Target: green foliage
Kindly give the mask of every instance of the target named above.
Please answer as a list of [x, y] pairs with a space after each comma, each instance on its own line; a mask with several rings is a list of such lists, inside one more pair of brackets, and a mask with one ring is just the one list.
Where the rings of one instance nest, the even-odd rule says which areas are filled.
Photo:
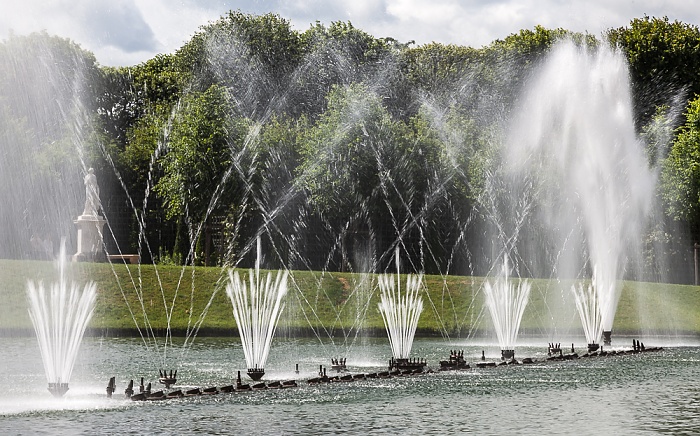
[[407, 67], [406, 78], [415, 86], [433, 92], [446, 92], [453, 91], [456, 84], [462, 81], [465, 76], [472, 74], [475, 68], [483, 62], [484, 51], [469, 47], [432, 43], [418, 47], [406, 49], [403, 54]]
[[[178, 227], [181, 245], [206, 246], [187, 226], [222, 217], [231, 238], [249, 238], [267, 218], [265, 205], [282, 204], [320, 216], [348, 229], [354, 223], [385, 228], [419, 217], [432, 229], [442, 227], [446, 213], [461, 225], [471, 219], [485, 188], [486, 175], [498, 165], [499, 132], [526, 80], [554, 44], [565, 37], [593, 49], [600, 43], [591, 35], [538, 26], [514, 33], [481, 48], [432, 43], [416, 47], [388, 38], [376, 38], [347, 22], [315, 23], [302, 33], [293, 29], [289, 21], [275, 14], [252, 15], [233, 10], [200, 30], [174, 54], [164, 54], [132, 67], [98, 67], [93, 55], [70, 41], [41, 33], [0, 42], [0, 171], [15, 183], [25, 179], [36, 193], [71, 184], [59, 178], [68, 173], [80, 192], [79, 165], [71, 158], [78, 143], [84, 165], [97, 167], [105, 195], [119, 208], [128, 203], [120, 183], [137, 204], [147, 187], [153, 187], [158, 198], [150, 198], [144, 219]], [[666, 108], [682, 89], [700, 95], [700, 33], [698, 26], [646, 16], [607, 33], [610, 43], [622, 48], [629, 60], [642, 136], [648, 145], [650, 166], [663, 159], [662, 192], [670, 216], [700, 230], [700, 196], [697, 99], [690, 106], [667, 159], [664, 146], [674, 138]], [[30, 221], [43, 219], [55, 205], [42, 205], [32, 192], [22, 195], [0, 194], [5, 211], [26, 211]], [[427, 245], [441, 244], [447, 239], [442, 229], [424, 237]], [[165, 257], [171, 255], [171, 246], [153, 247]], [[294, 203], [306, 200], [297, 190], [310, 194], [312, 205]], [[0, 247], [12, 246], [13, 241], [1, 241]]]
[[193, 77], [192, 85], [196, 91], [204, 91], [214, 84], [220, 84], [229, 88], [234, 98], [231, 102], [240, 115], [254, 119], [266, 116], [272, 102], [280, 95], [284, 94], [289, 84], [289, 77], [296, 68], [302, 57], [302, 51], [299, 34], [292, 29], [288, 21], [275, 14], [268, 14], [259, 16], [244, 14], [239, 11], [231, 11], [216, 22], [203, 26], [197, 34], [176, 53], [176, 62], [179, 71], [189, 71]]
[[664, 160], [661, 179], [662, 185], [662, 194], [668, 206], [668, 212], [675, 220], [685, 220], [690, 224], [696, 237], [700, 231], [700, 96], [690, 103], [686, 111], [686, 123], [678, 129], [676, 139], [667, 158]]
[[700, 93], [700, 32], [697, 26], [676, 21], [671, 22], [667, 17], [659, 18], [646, 16], [632, 20], [629, 26], [610, 30], [607, 35], [611, 43], [622, 48], [629, 61], [631, 74], [635, 87], [636, 106], [641, 114], [640, 121], [643, 125], [654, 115], [657, 106], [669, 103], [669, 95], [686, 88], [691, 96]]
[[370, 80], [381, 66], [380, 61], [387, 55], [389, 48], [385, 41], [380, 40], [354, 27], [350, 23], [334, 22], [328, 27], [317, 22], [299, 36], [304, 57], [293, 77], [290, 100], [291, 106], [290, 112], [296, 116], [299, 108], [303, 108], [303, 115], [314, 118], [325, 109], [326, 97], [334, 86], [344, 86], [354, 82], [362, 82]]
[[332, 41], [335, 48], [341, 50], [348, 56], [352, 64], [358, 66], [375, 62], [384, 57], [389, 47], [386, 40], [378, 39], [367, 33], [354, 27], [350, 22], [332, 22], [328, 28], [317, 22], [301, 35], [301, 40], [306, 49], [306, 53], [328, 45]]
[[509, 57], [520, 60], [524, 64], [529, 64], [538, 61], [554, 43], [564, 38], [572, 38], [581, 42], [594, 43], [593, 37], [586, 35], [575, 34], [567, 30], [560, 28], [549, 30], [540, 25], [536, 25], [534, 30], [525, 29], [521, 30], [516, 34], [512, 34], [501, 40], [496, 40], [489, 46], [489, 50], [501, 54], [505, 54]]
[[275, 14], [270, 13], [258, 16], [244, 14], [239, 11], [232, 11], [208, 29], [214, 30], [216, 38], [224, 38], [226, 43], [233, 43], [242, 42], [248, 47], [248, 55], [262, 63], [269, 74], [278, 78], [282, 77], [290, 73], [298, 63], [301, 53], [298, 33], [292, 29], [289, 21]]
[[[231, 304], [223, 289], [227, 280], [226, 271], [219, 268], [195, 267], [184, 270], [176, 266], [147, 266], [95, 263], [76, 263], [69, 267], [70, 280], [82, 285], [91, 279], [97, 283], [97, 298], [95, 312], [89, 327], [106, 334], [114, 334], [117, 328], [134, 335], [137, 324], [143, 330], [144, 311], [154, 329], [165, 329], [168, 325], [181, 336], [206, 311], [200, 327], [224, 336], [235, 334], [235, 321], [231, 313]], [[280, 320], [280, 328], [296, 328], [307, 334], [312, 329], [332, 332], [360, 327], [382, 333], [384, 328], [377, 307], [379, 293], [376, 288], [376, 276], [371, 276], [369, 288], [364, 292], [355, 292], [361, 280], [357, 275], [346, 273], [323, 273], [312, 271], [292, 271], [286, 306]], [[638, 335], [645, 329], [670, 334], [700, 334], [700, 293], [698, 287], [621, 281], [621, 296], [615, 319], [614, 334]], [[473, 337], [492, 327], [484, 308], [483, 277], [441, 276], [425, 275], [424, 280], [424, 310], [418, 323], [418, 335], [438, 335], [447, 331], [451, 336]], [[0, 329], [4, 332], [22, 331], [29, 335], [33, 334], [27, 310], [26, 279], [50, 283], [55, 280], [57, 273], [52, 262], [0, 260], [0, 268], [8, 273], [0, 275]], [[576, 332], [580, 324], [572, 304], [552, 314], [553, 302], [560, 300], [568, 285], [552, 280], [532, 280], [532, 289], [520, 331], [539, 334], [551, 330], [554, 316], [560, 329]], [[366, 317], [357, 325], [357, 307], [367, 307]], [[164, 302], [173, 307], [172, 318], [168, 324]], [[315, 316], [304, 317], [302, 311], [311, 314], [311, 307]], [[139, 301], [137, 290], [141, 295], [144, 306]], [[135, 286], [132, 277], [140, 278]]]
[[[328, 108], [321, 116], [318, 123], [307, 132], [302, 141], [302, 153], [305, 159], [300, 168], [300, 179], [302, 184], [310, 193], [314, 203], [320, 212], [329, 216], [345, 216], [349, 210], [358, 211], [365, 205], [375, 209], [369, 213], [374, 214], [383, 207], [382, 194], [382, 184], [386, 182], [382, 174], [391, 173], [395, 180], [412, 180], [419, 185], [425, 182], [425, 178], [416, 173], [418, 161], [409, 158], [417, 152], [410, 129], [402, 122], [393, 120], [382, 105], [379, 97], [360, 85], [352, 85], [346, 88], [336, 87], [328, 96]], [[393, 194], [395, 187], [388, 187]], [[407, 192], [403, 190], [399, 187], [398, 192]]]
[[163, 175], [155, 186], [155, 191], [163, 198], [168, 218], [184, 215], [196, 222], [202, 221], [212, 212], [209, 207], [216, 194], [223, 195], [230, 192], [229, 187], [221, 184], [225, 182], [224, 175], [231, 164], [232, 151], [240, 147], [247, 132], [247, 122], [238, 118], [233, 118], [229, 112], [230, 102], [225, 88], [214, 85], [202, 93], [190, 93], [183, 98], [172, 122], [172, 128], [169, 135], [167, 152], [160, 159]]

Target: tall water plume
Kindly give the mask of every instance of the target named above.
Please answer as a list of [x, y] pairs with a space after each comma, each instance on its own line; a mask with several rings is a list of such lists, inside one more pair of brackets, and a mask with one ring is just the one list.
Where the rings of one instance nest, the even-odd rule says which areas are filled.
[[596, 278], [594, 283], [602, 330], [611, 332], [620, 292], [618, 281], [623, 277], [628, 260], [640, 254], [640, 239], [652, 201], [656, 176], [648, 161], [644, 147], [635, 132], [630, 80], [626, 61], [623, 54], [604, 43], [595, 48], [583, 47], [567, 40], [555, 46], [529, 84], [517, 110], [506, 153], [509, 167], [517, 177], [534, 181], [532, 188], [536, 201], [536, 218], [542, 220], [544, 235], [539, 235], [558, 248], [555, 275], [561, 278], [588, 276], [595, 270]]
[[[0, 204], [0, 257], [18, 259], [22, 258], [55, 259], [61, 239], [75, 233], [73, 220], [81, 209], [83, 189], [82, 180], [90, 164], [85, 162], [90, 156], [87, 144], [92, 133], [91, 113], [95, 99], [91, 82], [98, 73], [94, 57], [67, 40], [42, 34], [33, 34], [29, 36], [14, 36], [0, 43], [0, 185]], [[68, 238], [68, 251], [72, 246], [72, 238]]]

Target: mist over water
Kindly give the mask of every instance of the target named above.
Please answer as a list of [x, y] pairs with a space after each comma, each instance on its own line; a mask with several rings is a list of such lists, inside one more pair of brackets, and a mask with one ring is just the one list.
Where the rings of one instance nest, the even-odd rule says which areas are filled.
[[[0, 258], [36, 258], [53, 259], [57, 253], [61, 239], [74, 233], [72, 220], [78, 215], [83, 193], [82, 179], [87, 171], [85, 164], [85, 143], [94, 139], [90, 113], [91, 90], [86, 85], [95, 72], [94, 59], [87, 58], [77, 45], [60, 45], [57, 38], [34, 36], [26, 38], [9, 38], [0, 54], [0, 140], [2, 147], [0, 158]], [[68, 238], [69, 252], [74, 238]]]
[[595, 286], [604, 330], [611, 330], [619, 297], [619, 283], [630, 260], [638, 260], [641, 255], [641, 239], [652, 205], [657, 177], [656, 168], [651, 167], [643, 144], [636, 135], [628, 67], [623, 55], [604, 43], [592, 50], [569, 42], [563, 42], [554, 47], [539, 71], [533, 78], [519, 104], [505, 152], [507, 164], [514, 182], [531, 182], [532, 212], [540, 222], [555, 256], [553, 277], [586, 279], [596, 275]]

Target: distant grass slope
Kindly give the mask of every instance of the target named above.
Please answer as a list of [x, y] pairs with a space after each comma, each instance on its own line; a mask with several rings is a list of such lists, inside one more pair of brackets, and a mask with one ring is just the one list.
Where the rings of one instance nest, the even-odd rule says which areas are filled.
[[[78, 263], [69, 265], [70, 278], [81, 285], [92, 279], [98, 284], [97, 306], [90, 326], [97, 334], [114, 335], [124, 334], [137, 335], [136, 325], [143, 330], [148, 323], [157, 333], [168, 327], [167, 313], [171, 313], [170, 326], [179, 336], [198, 325], [202, 334], [235, 335], [235, 324], [230, 303], [225, 291], [229, 273], [219, 268], [184, 268], [167, 266]], [[383, 323], [377, 308], [379, 298], [374, 275], [294, 271], [290, 273], [289, 292], [279, 329], [289, 335], [310, 334], [315, 329], [325, 335], [342, 335], [360, 328], [370, 333], [383, 334]], [[623, 282], [621, 296], [615, 319], [614, 334], [676, 334], [700, 336], [700, 288], [692, 286], [631, 282]], [[491, 320], [483, 302], [483, 277], [425, 276], [428, 293], [424, 295], [424, 310], [420, 318], [418, 335], [437, 335], [447, 333], [452, 337], [469, 337], [481, 335], [491, 330]], [[556, 338], [570, 335], [582, 335], [581, 325], [571, 297], [571, 283], [548, 280], [531, 280], [532, 290], [521, 326], [521, 333]], [[27, 310], [26, 289], [27, 280], [42, 281], [46, 284], [56, 281], [57, 273], [52, 262], [0, 260], [0, 330], [6, 334], [32, 332]], [[238, 271], [246, 277], [248, 271]]]

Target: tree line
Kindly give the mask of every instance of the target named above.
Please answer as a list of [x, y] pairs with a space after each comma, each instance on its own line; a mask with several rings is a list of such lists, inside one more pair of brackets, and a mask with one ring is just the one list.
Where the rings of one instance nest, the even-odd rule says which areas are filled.
[[650, 164], [661, 169], [657, 196], [662, 207], [647, 228], [645, 279], [687, 281], [687, 276], [653, 260], [663, 255], [687, 266], [700, 233], [700, 34], [697, 26], [664, 18], [646, 17], [633, 19], [628, 26], [608, 30], [603, 38], [540, 26], [513, 34], [480, 48], [432, 43], [423, 45], [370, 35], [348, 22], [316, 23], [303, 31], [293, 30], [288, 20], [276, 14], [250, 15], [233, 10], [200, 30], [175, 53], [161, 54], [136, 66], [106, 67], [72, 41], [43, 33], [11, 37], [0, 44], [0, 178], [8, 187], [2, 191], [0, 256], [20, 258], [31, 250], [27, 233], [52, 238], [72, 232], [71, 216], [80, 209], [82, 172], [94, 166], [100, 181], [104, 213], [113, 224], [106, 240], [109, 251], [140, 252], [146, 261], [209, 265], [240, 264], [262, 234], [277, 263], [297, 268], [357, 270], [385, 268], [398, 244], [411, 268], [452, 273], [485, 273], [494, 260], [488, 234], [489, 221], [484, 201], [508, 119], [521, 91], [553, 45], [569, 38], [587, 50], [612, 43], [628, 58], [638, 131], [645, 142]]

